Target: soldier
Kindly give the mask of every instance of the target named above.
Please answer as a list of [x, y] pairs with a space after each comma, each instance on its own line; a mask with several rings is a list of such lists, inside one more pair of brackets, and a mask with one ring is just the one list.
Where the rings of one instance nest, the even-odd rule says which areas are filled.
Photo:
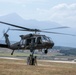
[[29, 65], [30, 61], [30, 56], [28, 56], [27, 59], [27, 65]]
[[31, 53], [29, 57], [28, 55], [27, 61], [27, 65], [31, 65], [32, 56]]
[[35, 56], [35, 57], [30, 54], [30, 55], [27, 59], [27, 65], [37, 65], [37, 56]]
[[35, 56], [34, 59], [34, 64], [37, 65], [37, 56]]

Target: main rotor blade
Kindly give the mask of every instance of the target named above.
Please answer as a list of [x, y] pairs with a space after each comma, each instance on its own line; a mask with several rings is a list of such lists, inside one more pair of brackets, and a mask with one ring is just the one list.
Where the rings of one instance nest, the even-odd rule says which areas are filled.
[[0, 23], [4, 24], [15, 27], [23, 29], [26, 31], [32, 31], [37, 32], [41, 30], [37, 29], [32, 29], [20, 26], [8, 23], [0, 21]]
[[[20, 31], [27, 31], [29, 30], [19, 29], [11, 29], [9, 30]], [[36, 29], [32, 29], [34, 30], [30, 30], [28, 31], [35, 32], [40, 32], [40, 30]]]
[[[39, 30], [38, 32], [50, 33], [55, 34], [65, 35], [76, 36], [76, 35], [72, 34], [63, 33], [55, 32], [43, 31]], [[18, 29], [9, 29], [12, 30], [22, 31], [26, 31], [28, 30]]]
[[11, 29], [9, 30], [18, 31], [27, 31], [29, 30], [19, 29]]
[[70, 28], [66, 26], [62, 26], [64, 27], [57, 27], [53, 28], [43, 29], [41, 30], [48, 30], [59, 29]]
[[8, 23], [0, 21], [0, 23], [4, 24], [15, 27], [27, 30], [29, 30], [31, 29], [20, 26]]
[[49, 33], [56, 34], [65, 35], [76, 36], [76, 35], [72, 34], [63, 33], [55, 32], [43, 31], [40, 32]]

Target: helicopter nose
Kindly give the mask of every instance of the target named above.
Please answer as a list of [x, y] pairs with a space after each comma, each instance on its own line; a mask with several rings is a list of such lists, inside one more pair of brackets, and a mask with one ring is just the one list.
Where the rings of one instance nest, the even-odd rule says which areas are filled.
[[51, 43], [51, 49], [54, 45], [54, 42]]
[[54, 42], [52, 41], [50, 41], [50, 43], [51, 49], [54, 45]]
[[52, 48], [54, 46], [54, 42], [44, 42], [44, 46], [47, 48]]

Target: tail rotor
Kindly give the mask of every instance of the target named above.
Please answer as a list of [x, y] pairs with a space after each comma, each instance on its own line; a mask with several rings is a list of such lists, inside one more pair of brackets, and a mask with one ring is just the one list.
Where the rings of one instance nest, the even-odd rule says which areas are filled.
[[6, 34], [7, 34], [10, 29], [9, 27], [6, 31], [4, 29], [3, 31], [3, 35], [0, 40], [2, 40]]

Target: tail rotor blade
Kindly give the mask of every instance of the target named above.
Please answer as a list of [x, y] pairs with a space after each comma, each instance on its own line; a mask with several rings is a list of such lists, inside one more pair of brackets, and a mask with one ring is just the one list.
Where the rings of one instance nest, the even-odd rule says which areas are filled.
[[9, 33], [8, 32], [10, 29], [9, 27], [5, 33]]
[[9, 33], [7, 32], [11, 29], [9, 28], [5, 31], [4, 29], [3, 31], [3, 35], [0, 40], [2, 40], [4, 36], [5, 33]]
[[[1, 41], [3, 39], [4, 35], [3, 35], [0, 39]], [[5, 31], [4, 29], [2, 33], [4, 34], [5, 32]]]

